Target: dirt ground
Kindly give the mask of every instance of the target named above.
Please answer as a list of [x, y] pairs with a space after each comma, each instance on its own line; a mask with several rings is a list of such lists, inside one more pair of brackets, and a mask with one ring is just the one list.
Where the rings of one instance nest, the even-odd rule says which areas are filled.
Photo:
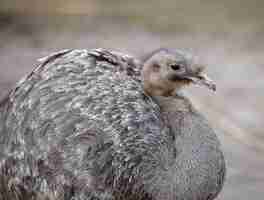
[[264, 188], [264, 135], [263, 130], [264, 108], [264, 67], [263, 52], [264, 48], [258, 43], [263, 41], [257, 40], [255, 35], [248, 31], [241, 31], [241, 34], [226, 34], [219, 35], [215, 34], [176, 32], [162, 33], [124, 24], [107, 22], [90, 25], [84, 23], [81, 29], [77, 31], [65, 29], [59, 31], [55, 29], [51, 30], [40, 29], [44, 22], [39, 22], [36, 31], [29, 30], [20, 32], [12, 27], [1, 29], [0, 34], [0, 96], [4, 95], [19, 79], [37, 65], [37, 59], [55, 51], [67, 48], [90, 48], [101, 47], [117, 49], [135, 55], [160, 47], [184, 48], [189, 50], [200, 57], [203, 62], [208, 66], [208, 74], [217, 82], [217, 92], [213, 93], [203, 88], [196, 87], [188, 88], [186, 92], [200, 111], [208, 118], [215, 129], [222, 143], [226, 158], [228, 171], [226, 184], [218, 199], [231, 200], [235, 199], [244, 200], [263, 200]]

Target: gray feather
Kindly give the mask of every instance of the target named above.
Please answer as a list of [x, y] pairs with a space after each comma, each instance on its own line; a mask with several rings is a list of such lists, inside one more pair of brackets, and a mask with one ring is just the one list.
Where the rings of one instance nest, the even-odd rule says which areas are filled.
[[[178, 97], [166, 99], [153, 99], [145, 94], [141, 84], [140, 75], [141, 66], [139, 61], [128, 55], [103, 49], [93, 50], [67, 50], [53, 55], [44, 59], [40, 65], [31, 73], [19, 82], [6, 99], [1, 103], [0, 126], [0, 170], [0, 199], [83, 199], [117, 200], [132, 199], [162, 199], [166, 200], [179, 199], [213, 199], [221, 189], [225, 170], [223, 157], [219, 143], [213, 131], [204, 118], [195, 111], [189, 101], [185, 100], [175, 110], [167, 109], [178, 104]], [[169, 102], [173, 105], [168, 106], [165, 102]], [[187, 107], [184, 111], [180, 109]]]

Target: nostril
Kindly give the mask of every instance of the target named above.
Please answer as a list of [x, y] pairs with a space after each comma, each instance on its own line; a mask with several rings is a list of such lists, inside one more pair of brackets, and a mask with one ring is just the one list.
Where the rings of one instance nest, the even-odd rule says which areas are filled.
[[174, 70], [180, 70], [181, 68], [181, 66], [176, 64], [171, 65], [169, 66]]

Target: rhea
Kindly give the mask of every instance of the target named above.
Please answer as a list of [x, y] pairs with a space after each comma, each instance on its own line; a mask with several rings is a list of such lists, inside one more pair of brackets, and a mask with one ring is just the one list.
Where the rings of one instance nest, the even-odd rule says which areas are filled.
[[192, 83], [206, 86], [215, 91], [215, 84], [204, 74], [204, 68], [191, 57], [183, 51], [167, 49], [158, 49], [146, 55], [139, 59], [122, 53], [103, 49], [93, 50], [68, 50], [56, 53], [42, 60], [41, 64], [22, 80], [18, 84], [0, 104], [0, 199], [13, 199], [17, 200], [32, 199], [62, 199], [137, 200], [211, 200], [215, 198], [222, 188], [225, 175], [225, 163], [219, 142], [214, 131], [206, 119], [192, 106], [192, 102], [178, 92], [183, 87]]

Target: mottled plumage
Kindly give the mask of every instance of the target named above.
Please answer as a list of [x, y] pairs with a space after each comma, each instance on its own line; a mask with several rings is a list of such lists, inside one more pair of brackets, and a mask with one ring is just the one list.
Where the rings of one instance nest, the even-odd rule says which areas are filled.
[[5, 100], [1, 102], [0, 111], [0, 200], [13, 199], [63, 199], [136, 200], [161, 199], [165, 200], [192, 199], [202, 200], [213, 199], [221, 189], [225, 172], [224, 161], [220, 146], [215, 134], [206, 121], [192, 106], [190, 102], [184, 97], [179, 96], [169, 97], [149, 96], [145, 91], [141, 79], [142, 64], [133, 57], [116, 52], [99, 49], [93, 50], [65, 50], [48, 57], [26, 77], [20, 81]]

